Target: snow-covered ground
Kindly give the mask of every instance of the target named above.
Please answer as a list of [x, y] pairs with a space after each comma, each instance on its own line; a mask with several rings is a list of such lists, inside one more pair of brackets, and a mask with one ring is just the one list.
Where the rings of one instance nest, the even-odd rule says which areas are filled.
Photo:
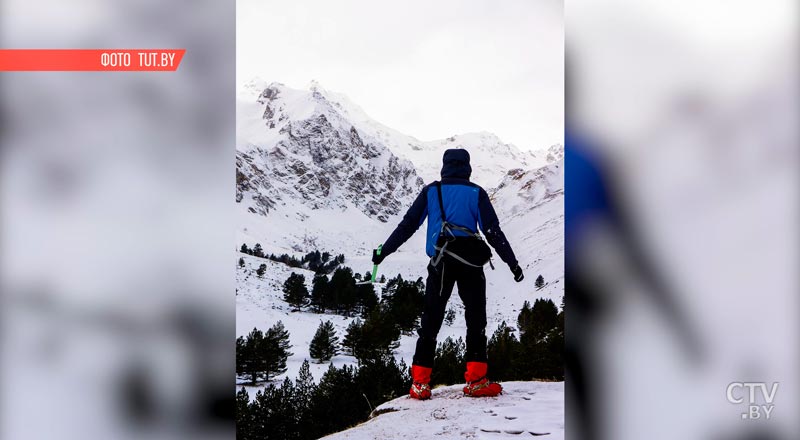
[[461, 384], [433, 389], [431, 400], [419, 401], [407, 397], [401, 397], [378, 406], [369, 421], [352, 428], [323, 438], [331, 440], [366, 440], [370, 439], [399, 440], [498, 439], [539, 437], [543, 439], [564, 440], [564, 384], [543, 382], [505, 382], [503, 395], [492, 398], [472, 398], [464, 396]]

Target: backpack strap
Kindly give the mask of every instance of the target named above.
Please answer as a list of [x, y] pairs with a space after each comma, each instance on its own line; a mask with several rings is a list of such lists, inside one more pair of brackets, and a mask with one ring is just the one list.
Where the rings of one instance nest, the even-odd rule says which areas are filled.
[[440, 255], [436, 261], [434, 266], [438, 264], [438, 262], [444, 254], [449, 255], [458, 261], [466, 265], [478, 268], [480, 268], [484, 266], [471, 263], [453, 252], [446, 249], [447, 243], [445, 245], [441, 247], [435, 247], [440, 253]]
[[[439, 236], [443, 235], [443, 233], [448, 232], [453, 235], [448, 226], [446, 219], [443, 203], [442, 191], [441, 186], [441, 182], [438, 180], [435, 184], [437, 189], [438, 200], [440, 211], [441, 222], [441, 226]], [[438, 266], [438, 265], [445, 253], [449, 241], [446, 239], [442, 247], [435, 246], [436, 250], [438, 251], [436, 255], [430, 259], [433, 266]]]
[[440, 181], [437, 181], [436, 184], [438, 196], [438, 200], [440, 211], [441, 219], [443, 226], [446, 222], [447, 223], [444, 210], [442, 192], [441, 186], [442, 186]]

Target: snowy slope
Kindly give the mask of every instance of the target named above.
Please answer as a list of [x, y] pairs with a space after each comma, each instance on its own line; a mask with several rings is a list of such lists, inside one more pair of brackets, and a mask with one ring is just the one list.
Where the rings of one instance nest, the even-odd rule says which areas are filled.
[[505, 382], [503, 395], [493, 398], [470, 398], [464, 396], [460, 385], [441, 387], [433, 390], [432, 400], [416, 401], [405, 396], [385, 403], [376, 408], [370, 420], [350, 429], [323, 438], [333, 440], [363, 440], [374, 439], [397, 440], [407, 439], [412, 440], [487, 439], [530, 438], [534, 436], [544, 439], [564, 440], [564, 383], [528, 382]]
[[[254, 328], [265, 330], [281, 320], [290, 334], [292, 346], [290, 350], [293, 354], [287, 362], [287, 374], [279, 376], [280, 380], [285, 377], [295, 378], [304, 359], [310, 359], [308, 347], [320, 321], [331, 320], [341, 338], [350, 320], [341, 316], [291, 312], [291, 307], [283, 301], [282, 284], [292, 272], [304, 275], [310, 291], [314, 273], [303, 269], [291, 268], [283, 264], [252, 256], [242, 255], [245, 260], [245, 268], [237, 268], [236, 323], [236, 336], [245, 336]], [[327, 368], [328, 364], [310, 363], [311, 371], [315, 378], [319, 379]], [[354, 363], [353, 357], [337, 356], [332, 359], [332, 363], [337, 366]], [[258, 277], [255, 271], [261, 263], [267, 264], [267, 270], [262, 279]], [[255, 393], [251, 393], [251, 397], [255, 398]], [[246, 384], [246, 380], [239, 383]]]
[[471, 180], [488, 189], [498, 185], [503, 175], [509, 170], [515, 168], [531, 169], [541, 167], [563, 158], [563, 146], [555, 145], [546, 150], [529, 151], [523, 152], [512, 144], [505, 143], [494, 134], [485, 132], [455, 135], [445, 139], [427, 142], [421, 150], [402, 152], [397, 153], [409, 159], [417, 166], [418, 172], [426, 182], [438, 179], [441, 166], [441, 158], [444, 151], [451, 148], [464, 148], [470, 153], [473, 172]]
[[[523, 302], [542, 297], [551, 299], [560, 306], [563, 295], [563, 150], [559, 145], [543, 151], [522, 153], [488, 133], [468, 134], [427, 144], [376, 122], [344, 97], [313, 84], [309, 91], [294, 90], [278, 84], [254, 81], [242, 87], [238, 103], [237, 180], [237, 211], [239, 226], [236, 245], [261, 243], [266, 253], [301, 255], [316, 249], [346, 256], [345, 265], [363, 273], [371, 269], [371, 250], [386, 239], [419, 190], [418, 176], [438, 175], [442, 150], [458, 144], [469, 148], [477, 175], [497, 186], [483, 184], [492, 197], [503, 228], [527, 276], [522, 283], [515, 283], [507, 266], [494, 257], [495, 271], [486, 267], [488, 336], [504, 321], [513, 326]], [[334, 315], [321, 315], [308, 312], [292, 312], [282, 298], [281, 285], [292, 271], [304, 273], [309, 289], [313, 274], [245, 254], [246, 268], [237, 268], [237, 336], [245, 335], [256, 326], [264, 331], [280, 319], [290, 332], [293, 346], [286, 376], [294, 378], [303, 360], [308, 358], [308, 345], [321, 319], [332, 321], [341, 339], [350, 319]], [[411, 280], [426, 274], [427, 257], [424, 252], [424, 233], [418, 232], [380, 266], [380, 273], [390, 277], [400, 274]], [[463, 306], [455, 290], [449, 304], [457, 313], [453, 326], [444, 325], [438, 338], [465, 336]], [[395, 355], [410, 365], [416, 337], [405, 334]], [[354, 178], [375, 181], [373, 187], [363, 187], [360, 200], [348, 187]], [[354, 358], [342, 355], [333, 358], [334, 365], [356, 363]], [[312, 373], [317, 381], [328, 365], [311, 364]], [[331, 181], [327, 195], [309, 183]], [[534, 279], [541, 273], [547, 284], [541, 289], [534, 288]], [[261, 263], [267, 264], [267, 273], [260, 279], [254, 271]], [[315, 135], [303, 138], [296, 129], [303, 125]], [[301, 174], [294, 173], [297, 162], [306, 167]], [[355, 129], [360, 143], [349, 136]], [[353, 156], [355, 150], [372, 157]], [[316, 123], [323, 114], [327, 123]], [[277, 148], [286, 154], [270, 154]], [[289, 125], [295, 139], [289, 138]], [[369, 203], [378, 200], [379, 208]]]
[[542, 275], [545, 281], [545, 286], [536, 292], [536, 296], [550, 298], [560, 307], [563, 296], [564, 264], [564, 158], [541, 168], [531, 170], [513, 169], [508, 172], [498, 187], [489, 191], [490, 198], [502, 222], [503, 230], [517, 252], [520, 263], [527, 275], [525, 282], [534, 280], [537, 275]]

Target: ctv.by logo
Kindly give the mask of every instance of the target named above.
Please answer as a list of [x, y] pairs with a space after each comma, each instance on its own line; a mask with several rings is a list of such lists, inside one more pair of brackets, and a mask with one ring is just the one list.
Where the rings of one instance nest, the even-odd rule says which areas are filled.
[[[768, 421], [774, 408], [773, 402], [776, 395], [779, 383], [777, 382], [772, 383], [769, 390], [767, 384], [762, 382], [733, 382], [728, 385], [726, 392], [727, 398], [730, 403], [737, 404], [742, 404], [745, 400], [745, 394], [748, 398], [748, 411], [741, 414], [741, 419], [746, 419], [755, 420], [763, 418]], [[764, 404], [759, 404], [757, 397], [762, 397]], [[748, 389], [750, 393], [744, 392], [744, 388]], [[757, 394], [756, 390], [760, 391], [760, 396]]]

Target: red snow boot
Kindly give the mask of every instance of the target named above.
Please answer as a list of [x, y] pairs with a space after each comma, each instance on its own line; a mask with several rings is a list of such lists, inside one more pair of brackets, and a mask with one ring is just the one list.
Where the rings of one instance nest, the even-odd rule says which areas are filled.
[[486, 363], [480, 362], [467, 362], [467, 370], [464, 375], [467, 385], [462, 389], [465, 395], [473, 397], [493, 397], [502, 393], [502, 386], [496, 382], [491, 382], [486, 378], [486, 374], [488, 367]]
[[412, 375], [413, 383], [410, 389], [409, 395], [412, 398], [420, 400], [425, 400], [431, 398], [431, 389], [429, 385], [431, 372], [431, 368], [412, 365]]

